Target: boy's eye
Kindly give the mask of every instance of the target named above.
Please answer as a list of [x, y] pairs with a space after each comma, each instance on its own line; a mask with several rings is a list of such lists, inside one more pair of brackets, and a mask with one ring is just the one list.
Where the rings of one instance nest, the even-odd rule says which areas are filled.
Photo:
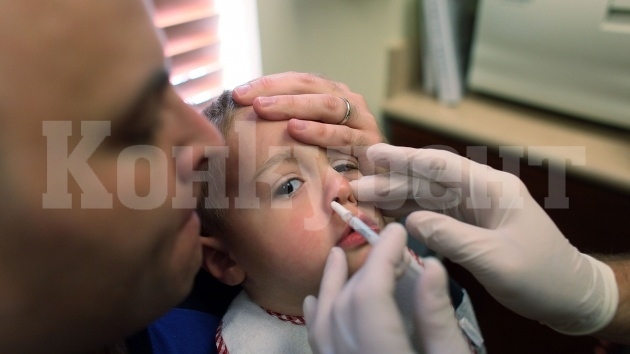
[[333, 169], [338, 172], [341, 173], [353, 172], [358, 170], [358, 166], [355, 164], [350, 162], [346, 162], [346, 163], [339, 164], [334, 166]]
[[301, 186], [303, 183], [300, 179], [296, 178], [291, 178], [291, 179], [283, 183], [278, 189], [275, 194], [278, 196], [289, 196], [296, 192]]

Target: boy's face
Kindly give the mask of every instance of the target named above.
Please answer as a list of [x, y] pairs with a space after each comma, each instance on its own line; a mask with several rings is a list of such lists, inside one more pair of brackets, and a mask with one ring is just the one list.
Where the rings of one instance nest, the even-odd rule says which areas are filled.
[[[227, 168], [233, 175], [228, 174], [228, 195], [236, 197], [229, 212], [231, 234], [228, 241], [234, 256], [247, 274], [243, 284], [254, 301], [264, 307], [281, 312], [294, 314], [301, 309], [303, 298], [309, 294], [317, 294], [326, 259], [332, 247], [339, 245], [346, 253], [351, 274], [363, 264], [370, 247], [363, 237], [354, 232], [333, 211], [330, 204], [335, 200], [366, 222], [378, 232], [383, 225], [381, 214], [370, 204], [357, 203], [348, 182], [359, 178], [358, 163], [355, 158], [332, 149], [326, 150], [296, 142], [286, 132], [286, 122], [259, 121], [250, 106], [239, 110], [229, 139], [230, 151]], [[277, 308], [278, 304], [295, 304], [296, 308]]]

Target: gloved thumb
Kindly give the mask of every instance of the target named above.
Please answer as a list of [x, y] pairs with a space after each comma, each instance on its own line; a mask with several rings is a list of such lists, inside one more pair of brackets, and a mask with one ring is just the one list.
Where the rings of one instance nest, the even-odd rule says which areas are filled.
[[459, 327], [447, 289], [447, 276], [444, 268], [439, 261], [433, 258], [426, 258], [424, 263], [425, 268], [416, 285], [415, 318], [416, 327], [419, 332], [419, 338], [426, 354], [446, 354], [471, 353], [470, 345]]
[[439, 254], [446, 257], [452, 261], [458, 263], [466, 268], [474, 274], [482, 264], [476, 264], [481, 261], [480, 257], [485, 253], [494, 248], [490, 243], [497, 242], [497, 238], [489, 236], [490, 231], [457, 220], [449, 216], [429, 211], [418, 211], [409, 215], [406, 220], [406, 227], [410, 235], [422, 242], [428, 247]]
[[[387, 225], [380, 233], [380, 237], [378, 241], [371, 251], [362, 268], [360, 274], [385, 281], [393, 288], [394, 279], [391, 275], [401, 262], [404, 250], [407, 243], [407, 232], [404, 227], [400, 224], [393, 222]], [[384, 284], [379, 284], [376, 286], [381, 286]]]
[[303, 302], [303, 312], [306, 322], [308, 328], [308, 324], [312, 323], [312, 319], [314, 319], [317, 311], [317, 299], [316, 297], [312, 295], [307, 295], [309, 296], [306, 296]]
[[374, 163], [376, 167], [386, 168], [387, 170], [394, 171], [407, 172], [410, 161], [417, 152], [418, 149], [414, 148], [395, 146], [383, 143], [379, 143], [371, 146], [367, 149], [367, 158]]

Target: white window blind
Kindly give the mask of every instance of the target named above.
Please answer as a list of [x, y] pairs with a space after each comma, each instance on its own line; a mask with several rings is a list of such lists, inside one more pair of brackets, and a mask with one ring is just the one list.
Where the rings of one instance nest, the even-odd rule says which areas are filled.
[[219, 14], [214, 0], [154, 0], [154, 25], [163, 30], [166, 37], [165, 50], [165, 56], [171, 59], [171, 81], [182, 98], [188, 103], [198, 108], [206, 102], [220, 93], [222, 89], [222, 68], [220, 56], [220, 44], [218, 32]]

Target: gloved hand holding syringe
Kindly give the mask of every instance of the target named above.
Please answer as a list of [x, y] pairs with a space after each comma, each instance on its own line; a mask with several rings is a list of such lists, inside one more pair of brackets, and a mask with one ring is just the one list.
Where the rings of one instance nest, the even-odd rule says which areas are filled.
[[[609, 265], [579, 252], [563, 235], [517, 177], [445, 151], [396, 147], [380, 143], [367, 149], [367, 158], [381, 168], [389, 167], [390, 172], [364, 176], [350, 183], [359, 202], [372, 202], [390, 216], [402, 216], [413, 210], [427, 209], [423, 203], [434, 202], [435, 209], [445, 212], [418, 211], [406, 216], [407, 230], [395, 222], [385, 227], [362, 267], [348, 278], [346, 258], [342, 250], [333, 247], [326, 266], [318, 298], [309, 295], [304, 301], [305, 315], [311, 345], [318, 353], [349, 352], [374, 353], [391, 352], [408, 353], [412, 351], [392, 294], [399, 286], [401, 279], [395, 277], [395, 265], [399, 263], [409, 233], [431, 249], [468, 269], [495, 299], [508, 308], [523, 316], [546, 324], [563, 333], [578, 334], [600, 333], [611, 335], [624, 343], [628, 337], [622, 322], [623, 307], [619, 299], [620, 292], [614, 273]], [[435, 354], [466, 352], [466, 343], [449, 306], [444, 269], [438, 261], [428, 258], [422, 273], [417, 279], [415, 310], [420, 337], [427, 346], [425, 352]]]
[[[415, 296], [415, 289], [418, 278], [423, 273], [424, 267], [421, 260], [416, 257], [406, 248], [402, 251], [402, 257], [400, 263], [396, 266], [395, 273], [397, 280], [395, 286], [395, 299], [401, 313], [412, 311], [414, 301], [416, 301]], [[359, 218], [334, 200], [331, 204], [332, 209], [347, 223], [357, 232], [363, 236], [372, 246], [376, 245], [380, 237], [377, 233]], [[483, 343], [483, 338], [476, 325], [472, 325], [468, 320], [464, 318], [458, 324], [463, 332], [471, 342], [481, 350]], [[403, 317], [408, 336], [412, 339], [412, 343], [416, 345], [422, 342], [418, 340], [415, 325], [410, 317]], [[422, 349], [416, 346], [416, 350]]]
[[[402, 256], [400, 262], [396, 265], [394, 274], [396, 279], [394, 290], [394, 296], [398, 311], [402, 314], [408, 314], [401, 317], [408, 336], [411, 340], [412, 345], [416, 351], [422, 352], [422, 348], [418, 345], [422, 342], [416, 339], [417, 333], [413, 319], [413, 316], [409, 316], [412, 311], [415, 298], [414, 290], [416, 282], [422, 272], [422, 268], [420, 260], [412, 256], [409, 250], [406, 247], [402, 252]], [[348, 210], [334, 200], [331, 204], [333, 210], [347, 223], [357, 232], [361, 235], [373, 246], [378, 243], [380, 236], [371, 228], [358, 217], [354, 215]]]
[[304, 302], [304, 314], [309, 334], [309, 341], [314, 352], [320, 354], [343, 353], [361, 353], [372, 354], [390, 352], [400, 353], [451, 354], [472, 353], [469, 343], [463, 334], [449, 297], [446, 271], [437, 259], [427, 258], [421, 267], [406, 247], [406, 230], [399, 223], [390, 223], [381, 231], [380, 235], [343, 207], [333, 204], [333, 209], [357, 232], [364, 236], [373, 247], [362, 267], [349, 278], [347, 262], [343, 250], [337, 247], [333, 248], [327, 262], [318, 296], [308, 296]]

